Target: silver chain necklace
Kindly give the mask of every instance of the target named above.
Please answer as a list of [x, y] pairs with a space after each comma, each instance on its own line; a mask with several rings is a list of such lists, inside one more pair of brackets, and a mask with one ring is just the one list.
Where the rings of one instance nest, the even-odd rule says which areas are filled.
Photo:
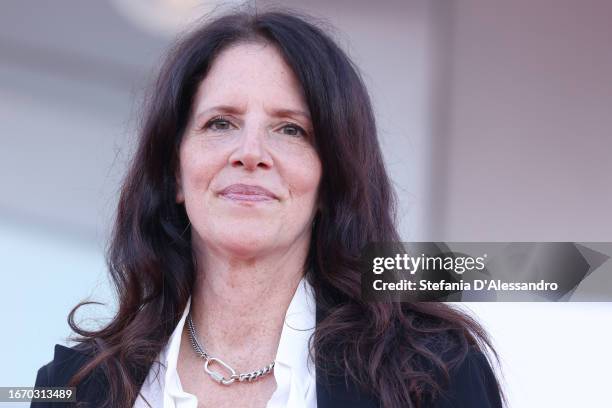
[[[189, 313], [187, 322], [188, 324], [188, 332], [191, 343], [196, 353], [205, 360], [204, 367], [205, 372], [215, 381], [223, 385], [229, 385], [236, 381], [242, 382], [246, 381], [250, 382], [268, 374], [274, 369], [275, 361], [260, 369], [246, 373], [238, 373], [229, 365], [219, 358], [211, 357], [200, 344], [197, 339], [197, 334], [192, 320], [191, 313]], [[209, 366], [215, 363], [221, 365], [230, 375], [227, 377], [217, 371], [211, 370]]]

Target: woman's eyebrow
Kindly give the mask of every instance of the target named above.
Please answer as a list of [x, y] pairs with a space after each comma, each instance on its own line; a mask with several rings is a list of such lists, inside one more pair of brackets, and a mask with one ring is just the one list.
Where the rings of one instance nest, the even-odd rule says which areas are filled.
[[[205, 109], [197, 113], [195, 117], [199, 118], [208, 114], [212, 112], [219, 112], [231, 114], [243, 114], [245, 111], [245, 109], [231, 105], [217, 105], [210, 108]], [[286, 109], [279, 109], [267, 110], [266, 111], [270, 116], [279, 117], [285, 117], [300, 116], [309, 121], [311, 120], [310, 114], [308, 112], [298, 109]]]
[[281, 117], [300, 116], [309, 121], [311, 120], [310, 114], [304, 111], [296, 109], [277, 109], [269, 112], [271, 116]]
[[198, 118], [211, 112], [220, 112], [232, 114], [240, 114], [244, 112], [244, 109], [239, 108], [235, 106], [229, 105], [218, 105], [207, 109], [205, 109], [197, 113]]

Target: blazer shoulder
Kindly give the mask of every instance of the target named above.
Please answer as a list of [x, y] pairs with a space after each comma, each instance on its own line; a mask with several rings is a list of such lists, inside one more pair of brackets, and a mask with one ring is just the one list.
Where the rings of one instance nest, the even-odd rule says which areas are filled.
[[458, 408], [462, 407], [479, 408], [502, 408], [501, 394], [497, 380], [493, 370], [485, 354], [471, 346], [464, 360], [450, 372], [450, 381], [447, 388], [440, 396], [434, 405], [435, 408]]
[[[53, 360], [43, 366], [38, 370], [35, 382], [35, 387], [62, 387], [67, 386], [74, 374], [96, 355], [92, 346], [82, 343], [72, 347], [67, 347], [62, 345], [56, 344], [54, 350], [54, 355]], [[90, 406], [96, 406], [96, 402], [100, 399], [104, 392], [105, 387], [105, 383], [99, 371], [95, 371], [91, 374], [80, 383], [76, 385], [76, 395], [77, 401], [83, 401], [90, 402]], [[72, 405], [68, 404], [43, 402], [32, 402], [30, 408], [58, 408]]]
[[72, 376], [94, 356], [93, 350], [89, 345], [81, 344], [71, 347], [67, 347], [56, 343], [54, 350], [54, 355], [53, 360], [41, 367], [38, 371], [35, 386], [40, 387], [46, 386], [53, 387], [65, 386], [69, 381]]

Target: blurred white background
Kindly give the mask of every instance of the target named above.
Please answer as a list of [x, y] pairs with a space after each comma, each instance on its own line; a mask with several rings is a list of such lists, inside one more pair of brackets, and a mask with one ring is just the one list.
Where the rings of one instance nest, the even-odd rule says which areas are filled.
[[[333, 34], [361, 69], [374, 102], [383, 152], [400, 200], [400, 229], [404, 240], [473, 241], [612, 241], [612, 159], [612, 47], [612, 2], [592, 0], [515, 0], [511, 2], [411, 0], [388, 0], [374, 3], [363, 0], [312, 0], [306, 5], [296, 0], [281, 2], [327, 20], [338, 29]], [[111, 316], [113, 305], [103, 258], [120, 180], [134, 145], [139, 98], [177, 30], [217, 2], [143, 0], [86, 2], [71, 0], [48, 2], [5, 0], [0, 6], [0, 268], [0, 305], [4, 330], [0, 340], [0, 386], [32, 386], [37, 369], [52, 358], [54, 343], [64, 343], [70, 332], [65, 319], [72, 306], [86, 298], [110, 303], [108, 309], [93, 307], [80, 318]], [[535, 304], [531, 303], [481, 304], [466, 304], [489, 329], [503, 359], [506, 387], [512, 407], [609, 407], [608, 369], [612, 363], [612, 303]]]

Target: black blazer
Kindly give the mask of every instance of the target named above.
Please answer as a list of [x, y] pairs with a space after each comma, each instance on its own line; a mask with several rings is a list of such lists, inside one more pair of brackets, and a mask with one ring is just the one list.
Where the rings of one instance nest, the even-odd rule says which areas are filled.
[[[472, 350], [468, 354], [464, 362], [454, 371], [447, 395], [436, 402], [432, 408], [501, 408], [501, 403], [498, 390], [493, 378], [493, 374], [489, 365], [483, 354]], [[71, 377], [91, 356], [84, 350], [77, 347], [69, 348], [56, 344], [54, 357], [52, 361], [38, 370], [35, 387], [54, 387], [65, 386]], [[349, 384], [348, 389], [343, 382], [329, 384], [317, 375], [317, 408], [372, 408], [379, 407], [378, 401], [373, 397], [360, 393], [353, 384]], [[77, 401], [88, 401], [91, 407], [99, 406], [102, 399], [106, 394], [106, 386], [103, 378], [99, 373], [89, 377], [81, 386], [77, 387]], [[62, 408], [73, 407], [74, 404], [51, 403], [45, 402], [33, 402], [30, 408]]]
[[[491, 368], [485, 356], [474, 349], [470, 349], [463, 363], [452, 371], [450, 385], [444, 395], [428, 408], [502, 408], [500, 394]], [[316, 370], [317, 408], [380, 408], [380, 403], [374, 396], [366, 394], [360, 391], [355, 384], [350, 383], [346, 384], [343, 380], [335, 380], [325, 378]], [[82, 344], [71, 348], [56, 344], [53, 360], [38, 370], [35, 387], [58, 387], [65, 386], [73, 374], [93, 356]], [[107, 385], [105, 378], [99, 370], [95, 370], [92, 374], [77, 387], [76, 396], [78, 401], [89, 402], [89, 407], [97, 407], [106, 395]], [[55, 408], [74, 407], [74, 403], [70, 404], [41, 402], [33, 402], [30, 408]], [[317, 309], [317, 323], [321, 319], [322, 313]]]

